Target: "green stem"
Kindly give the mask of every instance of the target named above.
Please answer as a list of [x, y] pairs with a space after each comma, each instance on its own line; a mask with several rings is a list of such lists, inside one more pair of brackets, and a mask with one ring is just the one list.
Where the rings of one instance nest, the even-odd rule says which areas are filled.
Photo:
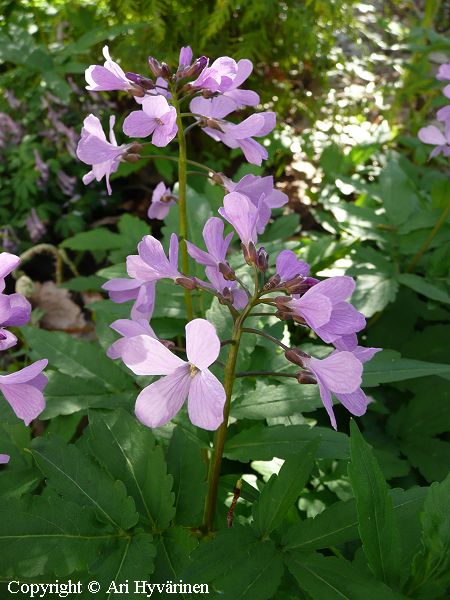
[[450, 201], [444, 209], [434, 227], [418, 251], [414, 256], [409, 264], [407, 268], [407, 272], [411, 272], [423, 255], [426, 252], [432, 241], [440, 229], [444, 224], [447, 218], [447, 216], [450, 210]]
[[[178, 199], [179, 223], [179, 229], [181, 253], [182, 269], [184, 275], [189, 276], [189, 259], [186, 242], [188, 235], [188, 225], [186, 199], [187, 181], [187, 151], [182, 119], [178, 103], [174, 93], [174, 105], [177, 111], [178, 140], [179, 146], [178, 169]], [[184, 293], [186, 306], [187, 318], [189, 321], [193, 319], [193, 306], [191, 290], [185, 289]]]

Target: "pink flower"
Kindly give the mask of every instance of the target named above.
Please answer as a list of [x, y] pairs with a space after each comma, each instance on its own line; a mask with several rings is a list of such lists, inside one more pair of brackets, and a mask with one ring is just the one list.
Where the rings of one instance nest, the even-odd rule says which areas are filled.
[[203, 229], [203, 236], [207, 250], [207, 253], [188, 241], [186, 241], [188, 251], [190, 255], [197, 263], [212, 267], [219, 267], [219, 265], [226, 262], [226, 255], [234, 233], [228, 234], [225, 238], [223, 237], [224, 231], [224, 224], [222, 220], [217, 217], [211, 217], [206, 222]]
[[237, 64], [237, 71], [231, 85], [223, 94], [225, 96], [232, 99], [235, 103], [236, 107], [255, 106], [259, 103], [260, 99], [258, 94], [251, 90], [239, 89], [239, 86], [249, 77], [253, 70], [253, 65], [251, 61], [247, 59], [240, 59]]
[[444, 125], [444, 131], [434, 125], [430, 125], [419, 130], [418, 135], [419, 139], [424, 143], [436, 146], [430, 154], [430, 159], [442, 153], [446, 157], [450, 156], [450, 117]]
[[172, 194], [170, 189], [165, 186], [163, 182], [160, 182], [155, 188], [152, 195], [152, 202], [148, 210], [148, 217], [151, 219], [158, 219], [163, 220], [167, 215], [170, 209], [176, 202]]
[[14, 373], [0, 376], [0, 390], [18, 418], [22, 419], [26, 426], [41, 413], [45, 407], [45, 400], [42, 392], [47, 383], [47, 378], [42, 372], [49, 362], [45, 359], [36, 362]]
[[298, 276], [305, 277], [309, 276], [310, 267], [306, 262], [299, 260], [294, 252], [289, 250], [283, 250], [277, 255], [276, 262], [276, 272], [280, 277], [282, 282], [288, 281]]
[[131, 311], [131, 316], [133, 320], [145, 319], [148, 321], [151, 317], [153, 313], [155, 297], [155, 281], [147, 282], [138, 279], [116, 278], [110, 280], [101, 286], [102, 288], [109, 292], [110, 299], [114, 302], [119, 303], [123, 303], [131, 300], [135, 300], [134, 304]]
[[125, 73], [119, 65], [111, 59], [108, 46], [106, 44], [103, 48], [103, 53], [105, 60], [104, 66], [96, 65], [92, 65], [88, 67], [85, 72], [85, 77], [87, 84], [86, 89], [90, 91], [102, 91], [125, 90], [133, 90], [134, 87], [131, 81], [128, 80]]
[[206, 118], [206, 126], [202, 129], [216, 141], [220, 141], [231, 148], [241, 148], [248, 162], [254, 164], [261, 165], [262, 160], [268, 157], [267, 149], [253, 139], [253, 136], [260, 137], [265, 136], [273, 130], [276, 124], [276, 117], [274, 112], [264, 112], [251, 115], [239, 124], [234, 124], [223, 119], [235, 110], [236, 106], [233, 100], [222, 95], [211, 99], [196, 97], [190, 103], [191, 112], [201, 117], [197, 120], [202, 123]]
[[179, 244], [176, 234], [172, 234], [170, 239], [169, 252], [168, 258], [160, 241], [150, 235], [145, 236], [138, 245], [138, 255], [132, 255], [127, 257], [127, 271], [129, 276], [142, 282], [154, 282], [166, 278], [174, 280], [181, 276], [178, 270], [178, 256]]
[[235, 183], [226, 177], [222, 177], [226, 189], [230, 192], [238, 192], [247, 196], [258, 209], [258, 213], [257, 230], [258, 234], [262, 234], [270, 219], [272, 210], [284, 206], [288, 201], [288, 196], [282, 192], [274, 188], [273, 176], [262, 177], [251, 174], [246, 174], [239, 182]]
[[128, 319], [120, 319], [113, 322], [110, 326], [113, 330], [117, 331], [123, 337], [119, 339], [110, 346], [107, 351], [107, 356], [112, 359], [116, 359], [121, 357], [124, 348], [131, 337], [135, 337], [141, 335], [146, 335], [151, 337], [157, 339], [155, 332], [149, 324], [147, 320], [143, 319], [132, 320]]
[[256, 228], [258, 216], [258, 210], [246, 196], [237, 192], [233, 192], [225, 195], [223, 202], [223, 207], [219, 209], [219, 214], [232, 225], [244, 245], [248, 246], [250, 242], [257, 243], [257, 230]]
[[152, 144], [159, 147], [165, 147], [176, 135], [178, 130], [176, 122], [176, 111], [174, 107], [170, 107], [165, 97], [158, 95], [156, 96], [147, 96], [142, 99], [142, 110], [131, 112], [124, 121], [123, 126], [124, 133], [129, 136], [142, 138], [152, 135]]
[[10, 273], [16, 269], [20, 262], [20, 258], [13, 254], [6, 252], [2, 252], [0, 255], [0, 292], [5, 289], [5, 279]]
[[80, 140], [77, 147], [77, 157], [83, 162], [92, 166], [92, 170], [87, 173], [83, 178], [83, 182], [86, 186], [95, 179], [99, 181], [105, 176], [108, 193], [110, 196], [112, 192], [109, 180], [110, 175], [117, 170], [121, 161], [123, 156], [128, 152], [130, 145], [124, 145], [118, 146], [116, 140], [113, 130], [115, 122], [115, 116], [110, 116], [110, 142], [107, 141], [100, 122], [98, 118], [91, 113], [84, 121]]
[[334, 415], [331, 397], [332, 393], [353, 415], [360, 416], [366, 412], [369, 401], [360, 387], [362, 379], [363, 364], [351, 352], [345, 351], [339, 351], [322, 360], [311, 357], [302, 359], [304, 366], [315, 375], [323, 404], [329, 416], [333, 428], [337, 429], [336, 419]]
[[196, 80], [191, 83], [192, 87], [206, 89], [212, 92], [225, 92], [233, 87], [233, 83], [238, 71], [238, 67], [234, 59], [227, 57], [220, 57], [213, 62], [211, 66], [205, 67]]
[[294, 298], [285, 304], [294, 312], [292, 313], [305, 321], [324, 342], [333, 342], [344, 335], [352, 334], [364, 328], [365, 324], [365, 317], [346, 301], [354, 291], [355, 283], [351, 277], [345, 276], [338, 276], [321, 281], [309, 289], [299, 298]]
[[208, 368], [218, 357], [220, 350], [220, 341], [213, 326], [205, 319], [195, 319], [186, 325], [186, 351], [188, 362], [176, 356], [160, 342], [149, 336], [141, 335], [129, 339], [122, 352], [122, 360], [136, 375], [164, 375], [160, 379], [143, 389], [137, 399], [135, 409], [137, 418], [148, 427], [158, 427], [168, 423], [178, 412], [188, 397], [188, 411], [191, 422], [198, 427], [209, 430], [215, 430], [223, 422], [223, 410], [226, 396], [223, 386]]

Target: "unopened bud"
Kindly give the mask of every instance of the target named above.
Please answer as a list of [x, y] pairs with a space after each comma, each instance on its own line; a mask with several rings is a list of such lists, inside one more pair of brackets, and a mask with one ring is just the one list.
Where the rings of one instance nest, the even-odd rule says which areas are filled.
[[281, 282], [281, 277], [277, 274], [276, 274], [270, 278], [266, 283], [264, 286], [264, 291], [270, 291], [275, 289], [279, 287]]
[[139, 161], [141, 157], [139, 154], [130, 153], [126, 153], [128, 154], [123, 155], [123, 161], [131, 163], [135, 163]]
[[303, 384], [315, 384], [318, 382], [317, 381], [313, 374], [309, 372], [301, 371], [297, 373], [297, 379], [298, 383]]
[[299, 366], [303, 367], [304, 365], [304, 361], [303, 363], [304, 358], [308, 358], [310, 356], [297, 348], [292, 348], [285, 351], [285, 358], [292, 363], [298, 366]]
[[219, 123], [216, 119], [208, 118], [206, 120], [206, 125], [207, 127], [212, 129], [217, 130], [223, 133], [223, 131]]
[[217, 184], [222, 186], [224, 185], [224, 181], [223, 177], [221, 173], [214, 172], [211, 178], [212, 181]]
[[157, 59], [149, 55], [148, 60], [149, 66], [155, 78], [161, 77], [162, 76], [162, 72], [161, 65]]
[[207, 99], [209, 99], [215, 96], [216, 94], [217, 93], [210, 90], [206, 89], [205, 88], [202, 92], [202, 96]]
[[167, 348], [170, 350], [174, 348], [175, 347], [175, 343], [173, 341], [169, 340], [164, 340], [160, 339], [159, 341]]
[[168, 64], [164, 62], [162, 62], [160, 66], [161, 72], [161, 77], [162, 77], [167, 80], [170, 78], [171, 74], [171, 70]]
[[189, 277], [180, 277], [175, 280], [175, 283], [185, 288], [185, 289], [192, 290], [196, 289], [197, 285], [194, 279]]
[[223, 298], [229, 302], [232, 302], [233, 300], [233, 295], [232, 291], [229, 287], [225, 287], [222, 292], [222, 294]]
[[197, 59], [192, 65], [184, 67], [177, 72], [178, 79], [191, 78], [196, 78], [203, 70], [207, 66], [208, 62], [207, 57], [203, 56]]
[[230, 281], [234, 281], [236, 280], [236, 276], [234, 272], [228, 264], [229, 263], [220, 263], [218, 267], [220, 272], [223, 276], [225, 280]]
[[131, 72], [126, 72], [125, 74], [127, 78], [134, 83], [145, 90], [154, 90], [155, 86], [154, 82], [150, 79], [139, 74]]
[[257, 261], [257, 254], [256, 249], [254, 244], [251, 240], [247, 246], [243, 244], [241, 245], [242, 247], [244, 259], [247, 264], [251, 266], [256, 265]]
[[268, 262], [269, 256], [264, 247], [262, 247], [258, 249], [257, 254], [257, 260], [256, 262], [258, 270], [262, 272], [266, 272], [268, 268]]

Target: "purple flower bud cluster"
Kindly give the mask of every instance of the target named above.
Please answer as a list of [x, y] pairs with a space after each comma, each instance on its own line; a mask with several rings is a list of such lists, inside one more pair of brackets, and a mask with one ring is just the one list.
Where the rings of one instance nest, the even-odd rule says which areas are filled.
[[[191, 47], [181, 48], [178, 67], [175, 69], [153, 57], [149, 57], [149, 74], [145, 75], [123, 70], [118, 63], [112, 60], [107, 45], [103, 49], [105, 65], [91, 65], [86, 71], [87, 90], [95, 92], [104, 91], [125, 91], [133, 96], [140, 108], [132, 112], [124, 119], [123, 128], [125, 135], [135, 138], [151, 138], [151, 144], [158, 147], [166, 147], [178, 133], [181, 101], [190, 99], [190, 115], [207, 135], [231, 148], [240, 148], [248, 162], [258, 165], [268, 156], [266, 149], [253, 138], [265, 136], [274, 129], [276, 120], [274, 112], [261, 112], [250, 116], [239, 123], [235, 123], [227, 118], [235, 111], [246, 106], [257, 106], [260, 97], [255, 92], [240, 88], [254, 69], [251, 61], [244, 59], [237, 62], [229, 57], [220, 57], [210, 65], [207, 57], [202, 56], [194, 60]], [[109, 176], [117, 170], [121, 161], [140, 158], [132, 144], [117, 144], [113, 131], [114, 117], [110, 117], [110, 133], [108, 142], [97, 117], [91, 114], [84, 121], [81, 137], [77, 150], [78, 159], [92, 167], [83, 180], [85, 184], [105, 178], [108, 191], [111, 195]], [[154, 211], [154, 218], [165, 212], [160, 207]]]
[[[430, 125], [420, 129], [418, 133], [418, 137], [423, 143], [435, 146], [430, 154], [430, 158], [443, 154], [446, 158], [450, 156], [450, 103], [437, 111], [436, 116], [439, 126], [434, 125]], [[439, 81], [450, 81], [450, 63], [440, 65], [436, 78]], [[443, 93], [446, 98], [450, 99], [450, 83], [443, 88]]]
[[[42, 372], [47, 365], [48, 360], [42, 359], [16, 372], [5, 375], [0, 375], [0, 390], [18, 418], [22, 419], [26, 426], [43, 411], [45, 407], [43, 392], [48, 379]], [[5, 288], [5, 278], [19, 265], [20, 259], [15, 255], [4, 252], [0, 254], [0, 351], [6, 350], [14, 346], [17, 342], [17, 338], [7, 327], [24, 325], [29, 321], [31, 310], [30, 304], [21, 294], [15, 293], [7, 295], [3, 293]], [[2, 454], [0, 458], [0, 463], [5, 463], [9, 461], [9, 456]]]

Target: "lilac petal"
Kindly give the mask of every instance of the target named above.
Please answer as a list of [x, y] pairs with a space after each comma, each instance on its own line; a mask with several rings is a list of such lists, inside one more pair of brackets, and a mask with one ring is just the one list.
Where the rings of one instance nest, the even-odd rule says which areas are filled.
[[11, 254], [7, 252], [2, 252], [0, 255], [0, 291], [3, 291], [4, 287], [4, 278], [17, 268], [20, 262], [20, 258], [18, 256]]
[[6, 385], [0, 382], [0, 389], [16, 415], [20, 419], [28, 426], [30, 422], [39, 416], [45, 407], [45, 400], [41, 391], [35, 388], [34, 386], [27, 383], [10, 384]]
[[112, 344], [107, 351], [107, 356], [113, 360], [122, 357], [123, 350], [125, 348], [129, 338], [141, 335], [148, 335], [156, 339], [158, 338], [155, 333], [147, 321], [143, 319], [136, 320], [136, 321], [128, 319], [118, 319], [109, 326], [125, 337], [123, 337]]
[[450, 80], [450, 63], [448, 63], [440, 65], [438, 72], [436, 76], [436, 79], [440, 81], [449, 80]]
[[143, 110], [131, 112], [125, 119], [123, 125], [123, 132], [130, 137], [147, 137], [153, 133], [157, 124], [154, 118], [147, 115]]
[[242, 59], [237, 62], [237, 71], [235, 76], [233, 80], [233, 87], [234, 89], [238, 87], [244, 83], [248, 78], [251, 74], [253, 70], [253, 63], [248, 59]]
[[88, 185], [95, 179], [95, 175], [93, 171], [94, 170], [91, 170], [82, 177], [82, 182], [83, 180], [84, 185]]
[[365, 317], [353, 306], [347, 302], [339, 302], [333, 306], [333, 307], [328, 326], [329, 330], [333, 332], [333, 334], [338, 334], [338, 336], [354, 333], [364, 329], [366, 322]]
[[333, 409], [333, 405], [331, 396], [330, 392], [324, 384], [320, 380], [320, 378], [318, 378], [319, 391], [321, 398], [323, 404], [328, 414], [331, 423], [333, 428], [337, 431], [337, 425], [336, 420]]
[[187, 358], [191, 364], [195, 365], [200, 370], [206, 369], [218, 358], [220, 351], [220, 341], [213, 325], [204, 319], [195, 319], [186, 324], [186, 350]]
[[438, 110], [436, 114], [436, 118], [440, 121], [446, 122], [450, 121], [450, 105], [447, 105]]
[[237, 310], [241, 310], [247, 305], [248, 301], [248, 297], [247, 293], [243, 290], [239, 288], [237, 288], [232, 290], [233, 296], [233, 305]]
[[96, 116], [91, 113], [84, 119], [83, 123], [83, 127], [82, 134], [84, 133], [85, 135], [89, 134], [102, 140], [106, 142], [107, 140], [100, 121]]
[[120, 278], [115, 278], [108, 281], [102, 285], [102, 289], [108, 291], [110, 297], [113, 302], [120, 303], [126, 302], [130, 300], [135, 300], [142, 284], [143, 283], [134, 279]]
[[12, 347], [16, 345], [17, 341], [18, 341], [16, 336], [7, 330], [3, 329], [0, 329], [0, 351], [3, 351]]
[[215, 267], [217, 264], [216, 260], [208, 253], [200, 249], [189, 241], [186, 241], [186, 244], [189, 255], [198, 263], [212, 267]]
[[438, 145], [442, 145], [446, 143], [446, 140], [442, 132], [435, 126], [430, 125], [419, 130], [418, 135], [419, 140], [427, 144]]
[[344, 350], [353, 351], [357, 348], [358, 344], [356, 333], [350, 333], [352, 334], [345, 335], [334, 340], [333, 344], [337, 350]]
[[325, 280], [321, 281], [305, 293], [305, 296], [313, 296], [316, 294], [326, 295], [333, 303], [343, 301], [351, 296], [355, 288], [355, 282], [352, 277], [346, 276], [335, 276], [337, 277], [332, 277]]
[[171, 108], [168, 103], [165, 97], [161, 95], [153, 95], [151, 96], [147, 96], [143, 99], [142, 104], [142, 108], [145, 114], [153, 119], [159, 119], [168, 112]]
[[256, 208], [246, 196], [237, 192], [232, 192], [224, 196], [223, 208], [219, 209], [219, 213], [230, 223], [238, 234], [243, 243], [247, 244], [251, 241], [255, 244], [257, 240], [256, 225], [258, 217], [258, 211]]
[[192, 380], [189, 374], [189, 369], [188, 365], [185, 364], [174, 371], [143, 389], [137, 398], [135, 408], [135, 413], [138, 419], [145, 425], [152, 428], [159, 427], [165, 424], [169, 421], [178, 413], [187, 397]]
[[8, 295], [0, 294], [0, 324], [4, 324], [11, 314], [11, 307], [9, 297]]
[[268, 205], [271, 209], [280, 208], [284, 206], [288, 203], [289, 199], [287, 195], [280, 191], [273, 188], [270, 193], [263, 198], [264, 203]]
[[235, 125], [236, 124], [227, 123], [225, 131], [229, 135], [235, 140], [246, 139], [258, 134], [264, 124], [264, 118], [259, 114], [253, 114], [240, 123]]
[[292, 300], [288, 305], [294, 309], [294, 312], [304, 318], [308, 325], [315, 330], [325, 325], [329, 322], [332, 312], [332, 304], [326, 296], [317, 293], [314, 297], [308, 297], [306, 294], [297, 300]]
[[10, 460], [10, 456], [5, 454], [0, 454], [0, 464], [7, 464]]
[[258, 114], [263, 117], [264, 123], [262, 127], [257, 135], [258, 137], [262, 137], [268, 135], [276, 126], [276, 113], [268, 111], [269, 112], [264, 112]]
[[160, 147], [164, 147], [168, 145], [176, 135], [178, 130], [176, 123], [176, 113], [175, 109], [171, 109], [165, 120], [168, 121], [163, 125], [159, 125], [156, 127], [152, 137], [152, 142], [154, 146]]
[[193, 56], [193, 52], [190, 46], [186, 46], [188, 47], [182, 47], [180, 51], [179, 60], [179, 67], [185, 67], [190, 65], [192, 61]]
[[383, 350], [381, 348], [371, 347], [365, 348], [367, 347], [357, 346], [352, 352], [357, 359], [362, 363], [366, 363], [372, 359], [374, 355]]
[[161, 183], [158, 183], [154, 190], [152, 194], [152, 203], [157, 202], [161, 200], [161, 199], [165, 194], [170, 192], [169, 188], [165, 186], [164, 182], [159, 182]]
[[[212, 117], [212, 104], [211, 99], [206, 99], [200, 96], [199, 96], [190, 101], [190, 111], [195, 114], [207, 117]], [[233, 111], [234, 109], [234, 103], [233, 105]]]
[[148, 321], [151, 317], [153, 313], [155, 300], [155, 291], [156, 285], [154, 281], [144, 283], [140, 286], [136, 300], [131, 311], [131, 318], [137, 321], [141, 319]]
[[337, 399], [341, 402], [350, 413], [356, 416], [361, 416], [365, 414], [368, 405], [371, 401], [369, 399], [365, 394], [361, 388], [359, 388], [353, 392], [349, 394], [335, 394]]
[[168, 255], [169, 263], [177, 277], [178, 275], [178, 265], [179, 243], [178, 238], [176, 234], [172, 233], [170, 238]]
[[157, 272], [147, 264], [143, 261], [141, 257], [137, 255], [129, 255], [126, 260], [127, 272], [130, 277], [139, 280], [139, 285], [144, 281], [155, 281], [160, 278]]
[[124, 148], [113, 145], [110, 143], [92, 135], [81, 138], [78, 144], [76, 152], [78, 158], [86, 164], [91, 165], [100, 164], [114, 159], [120, 156], [124, 153]]
[[170, 202], [153, 202], [148, 209], [147, 215], [149, 219], [153, 219], [164, 220], [169, 212], [170, 208], [176, 203], [172, 201]]
[[299, 260], [294, 252], [289, 250], [283, 250], [278, 255], [276, 259], [276, 271], [283, 281], [287, 281], [299, 275], [306, 277], [309, 273], [310, 268], [306, 262]]
[[268, 157], [268, 153], [266, 149], [259, 143], [252, 139], [248, 139], [244, 140], [239, 140], [238, 144], [243, 152], [246, 159], [250, 164], [254, 164], [259, 166], [262, 164], [262, 160], [266, 160]]
[[31, 306], [29, 302], [25, 297], [18, 293], [15, 293], [8, 296], [10, 307], [10, 314], [8, 318], [4, 321], [3, 321], [2, 325], [7, 326], [20, 326], [25, 324], [29, 322], [30, 318], [31, 310]]
[[41, 374], [42, 370], [47, 366], [49, 360], [41, 359], [22, 369], [11, 374], [5, 375], [0, 376], [0, 385], [6, 385], [28, 383], [32, 382], [37, 376]]
[[444, 87], [443, 91], [444, 95], [448, 98], [450, 98], [450, 85], [446, 85], [448, 86]]
[[226, 92], [225, 91], [225, 96], [233, 100], [237, 107], [251, 106], [251, 107], [259, 105], [260, 99], [259, 95], [255, 92], [251, 90], [232, 89]]
[[198, 373], [193, 377], [189, 391], [188, 402], [188, 411], [191, 422], [195, 425], [203, 429], [213, 431], [217, 429], [223, 421], [224, 417], [223, 413], [226, 397], [225, 391], [222, 385], [219, 381], [209, 370], [205, 370]]
[[87, 84], [86, 89], [90, 91], [104, 91], [125, 90], [129, 88], [130, 86], [129, 82], [125, 79], [125, 81], [109, 70], [109, 69], [99, 65], [92, 65], [87, 69], [85, 71], [85, 77]]
[[203, 229], [203, 237], [209, 253], [216, 259], [216, 263], [224, 262], [229, 245], [234, 234], [230, 234], [223, 240], [224, 228], [224, 224], [222, 220], [217, 217], [212, 217], [207, 220]]
[[136, 375], [166, 375], [173, 372], [180, 367], [187, 363], [178, 357], [169, 350], [159, 341], [147, 335], [140, 335], [129, 339], [127, 344], [122, 353], [122, 360]]
[[321, 381], [331, 392], [344, 394], [354, 392], [361, 384], [363, 365], [348, 351], [333, 353], [333, 354], [326, 358], [321, 360], [313, 358], [307, 359], [307, 366]]

